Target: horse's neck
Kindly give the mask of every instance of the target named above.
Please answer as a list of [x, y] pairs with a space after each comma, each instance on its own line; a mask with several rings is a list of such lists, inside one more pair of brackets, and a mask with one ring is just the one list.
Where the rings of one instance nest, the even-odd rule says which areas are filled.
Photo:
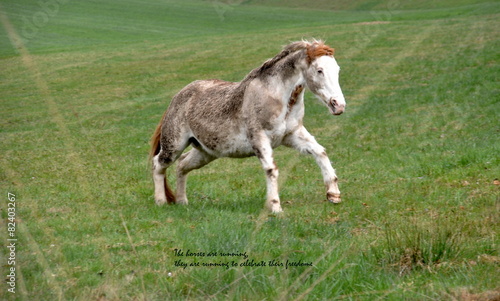
[[[299, 86], [305, 87], [306, 83], [304, 71], [301, 66], [303, 62], [294, 62], [295, 67], [293, 71], [288, 70], [286, 74], [278, 72], [274, 73], [272, 76], [262, 77], [256, 76], [250, 81], [258, 80], [265, 88], [266, 93], [271, 93], [276, 98], [280, 98], [286, 103], [288, 102], [291, 95], [296, 89]], [[248, 78], [240, 83], [240, 87], [248, 87]], [[260, 91], [263, 92], [264, 90]]]
[[291, 77], [288, 78], [284, 80], [282, 80], [283, 93], [282, 97], [287, 101], [292, 93], [300, 86], [305, 87], [306, 81], [303, 72], [298, 69], [296, 73]]

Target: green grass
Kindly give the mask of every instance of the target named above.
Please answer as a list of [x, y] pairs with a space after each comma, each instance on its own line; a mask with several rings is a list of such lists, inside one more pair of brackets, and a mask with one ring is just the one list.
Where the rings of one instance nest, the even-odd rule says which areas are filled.
[[[294, 0], [285, 8], [281, 1], [265, 2], [151, 1], [68, 1], [44, 16], [39, 1], [1, 2], [0, 11], [5, 14], [0, 29], [0, 98], [2, 246], [7, 242], [7, 193], [15, 193], [17, 206], [16, 295], [8, 293], [3, 281], [0, 297], [7, 300], [297, 300], [478, 300], [500, 295], [497, 278], [500, 260], [498, 232], [499, 216], [500, 140], [498, 87], [500, 4], [482, 1], [438, 2], [340, 1], [332, 8], [323, 0], [306, 5]], [[324, 39], [337, 50], [336, 57], [342, 68], [341, 83], [348, 105], [345, 114], [334, 117], [307, 92], [305, 126], [327, 150], [340, 178], [344, 202], [336, 207], [326, 202], [320, 173], [313, 159], [282, 147], [274, 155], [280, 170], [280, 192], [285, 214], [271, 217], [264, 208], [265, 178], [257, 159], [222, 159], [192, 173], [188, 181], [189, 206], [156, 207], [147, 159], [149, 137], [174, 94], [189, 82], [206, 77], [238, 81], [290, 41], [313, 37]], [[197, 257], [175, 256], [174, 249], [195, 252], [246, 252], [249, 260], [312, 263], [313, 267], [202, 267], [202, 263], [245, 262], [242, 257]], [[6, 248], [2, 248], [1, 274], [8, 275]], [[25, 48], [16, 49], [9, 37], [19, 36]], [[175, 267], [175, 262], [200, 263], [200, 267]], [[174, 183], [174, 171], [168, 177]]]

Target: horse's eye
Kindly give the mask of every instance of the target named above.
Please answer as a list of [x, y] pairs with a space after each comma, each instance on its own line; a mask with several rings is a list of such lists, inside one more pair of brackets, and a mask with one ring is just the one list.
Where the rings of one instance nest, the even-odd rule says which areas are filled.
[[317, 70], [318, 74], [322, 74], [321, 75], [323, 74], [323, 70], [321, 69], [319, 69]]

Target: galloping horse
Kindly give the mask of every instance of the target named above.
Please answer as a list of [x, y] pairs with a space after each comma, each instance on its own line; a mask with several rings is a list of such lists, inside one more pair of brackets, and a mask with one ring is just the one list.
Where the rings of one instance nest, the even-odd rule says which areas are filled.
[[[281, 52], [252, 71], [240, 82], [228, 82], [220, 80], [199, 80], [191, 83], [175, 95], [157, 127], [151, 141], [150, 161], [152, 160], [156, 204], [172, 203], [187, 204], [186, 189], [187, 174], [191, 171], [200, 168], [219, 157], [229, 157], [238, 158], [256, 156], [260, 161], [267, 177], [267, 206], [273, 213], [282, 212], [278, 190], [278, 168], [273, 159], [273, 149], [281, 145], [293, 148], [302, 153], [311, 154], [319, 165], [327, 191], [327, 199], [333, 203], [341, 202], [338, 179], [324, 149], [303, 126], [304, 106], [304, 90], [306, 86], [328, 107], [331, 114], [338, 115], [343, 113], [346, 103], [339, 84], [339, 67], [333, 56], [334, 50], [319, 40], [294, 42], [284, 47]], [[166, 177], [166, 169], [178, 159], [176, 195], [169, 187]], [[194, 146], [189, 152], [182, 154], [189, 145]]]

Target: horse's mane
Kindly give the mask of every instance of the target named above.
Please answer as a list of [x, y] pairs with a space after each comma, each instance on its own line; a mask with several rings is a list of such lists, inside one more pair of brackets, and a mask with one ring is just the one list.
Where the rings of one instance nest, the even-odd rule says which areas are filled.
[[274, 67], [279, 62], [290, 55], [298, 51], [305, 50], [306, 58], [308, 63], [310, 63], [315, 59], [324, 55], [333, 56], [334, 52], [334, 49], [328, 46], [321, 40], [314, 40], [311, 42], [305, 40], [293, 42], [283, 47], [282, 51], [272, 58], [267, 60], [259, 67], [251, 71], [245, 78], [242, 83], [267, 73], [267, 71]]

